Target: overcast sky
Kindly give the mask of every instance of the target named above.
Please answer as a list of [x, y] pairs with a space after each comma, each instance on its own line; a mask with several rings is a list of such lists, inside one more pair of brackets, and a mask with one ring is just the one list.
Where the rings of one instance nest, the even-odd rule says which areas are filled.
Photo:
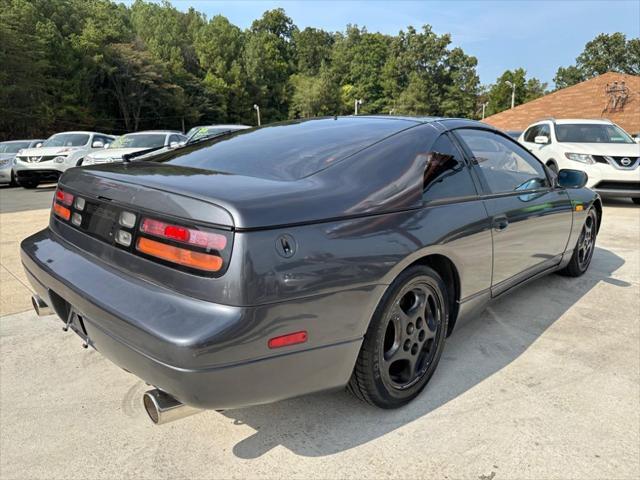
[[478, 70], [482, 83], [492, 83], [504, 70], [524, 67], [530, 75], [551, 83], [557, 67], [572, 64], [587, 42], [600, 33], [624, 32], [628, 38], [640, 36], [640, 0], [576, 1], [474, 1], [470, 0], [428, 1], [278, 1], [266, 0], [256, 1], [178, 0], [173, 0], [172, 4], [182, 11], [192, 6], [210, 17], [220, 13], [242, 28], [247, 27], [267, 9], [283, 7], [299, 28], [310, 26], [332, 31], [342, 31], [348, 23], [366, 26], [368, 30], [394, 34], [410, 25], [418, 28], [429, 23], [438, 34], [451, 33], [454, 45], [462, 47], [467, 53], [478, 57]]

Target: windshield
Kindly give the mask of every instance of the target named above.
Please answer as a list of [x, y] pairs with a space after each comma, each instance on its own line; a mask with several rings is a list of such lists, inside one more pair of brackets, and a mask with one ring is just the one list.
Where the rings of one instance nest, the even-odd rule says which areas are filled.
[[26, 142], [8, 142], [0, 143], [0, 153], [17, 153], [20, 149], [29, 148], [30, 142]]
[[621, 143], [625, 144], [634, 143], [631, 137], [623, 130], [615, 125], [591, 124], [558, 124], [556, 127], [556, 135], [558, 142], [583, 143]]
[[73, 147], [77, 147], [86, 145], [89, 139], [89, 134], [73, 133], [63, 133], [54, 135], [48, 139], [43, 143], [43, 147], [56, 147], [60, 146]]
[[110, 144], [110, 148], [152, 148], [165, 146], [164, 145], [166, 134], [131, 134], [127, 135], [124, 135], [118, 138]]
[[228, 127], [200, 127], [192, 133], [188, 138], [188, 142], [192, 142], [201, 138], [208, 137], [224, 133], [233, 130], [232, 128]]

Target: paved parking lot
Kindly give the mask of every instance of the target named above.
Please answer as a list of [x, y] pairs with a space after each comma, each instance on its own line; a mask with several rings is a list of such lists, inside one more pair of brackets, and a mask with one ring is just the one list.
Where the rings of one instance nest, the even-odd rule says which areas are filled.
[[61, 331], [61, 323], [53, 317], [39, 319], [29, 311], [29, 291], [18, 258], [18, 240], [46, 226], [53, 189], [41, 188], [36, 191], [0, 189], [1, 303], [0, 334], [0, 478], [386, 478], [469, 478], [485, 480], [507, 478], [638, 478], [640, 463], [640, 209], [625, 201], [609, 201], [590, 272], [576, 280], [553, 275], [535, 282], [492, 305], [486, 313], [456, 331], [448, 341], [438, 370], [424, 393], [408, 407], [394, 411], [382, 411], [362, 405], [344, 392], [326, 393], [243, 410], [204, 413], [159, 428], [146, 419], [141, 403], [144, 383], [109, 363], [96, 352], [81, 349], [79, 337]]

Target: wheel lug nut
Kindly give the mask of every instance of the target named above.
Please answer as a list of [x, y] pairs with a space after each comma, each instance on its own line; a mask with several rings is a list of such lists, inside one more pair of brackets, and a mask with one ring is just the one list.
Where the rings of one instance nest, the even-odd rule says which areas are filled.
[[422, 318], [418, 318], [416, 322], [416, 327], [417, 329], [421, 329], [422, 327], [423, 322]]
[[425, 336], [425, 331], [423, 330], [421, 330], [418, 335], [418, 339], [421, 343], [424, 340]]
[[409, 350], [411, 346], [411, 342], [410, 340], [406, 340], [404, 343], [403, 348], [406, 352], [407, 351]]
[[412, 355], [416, 355], [418, 351], [418, 347], [419, 348], [417, 343], [414, 343], [411, 349], [411, 353]]
[[413, 323], [409, 323], [407, 326], [407, 334], [411, 335], [414, 331], [414, 327]]

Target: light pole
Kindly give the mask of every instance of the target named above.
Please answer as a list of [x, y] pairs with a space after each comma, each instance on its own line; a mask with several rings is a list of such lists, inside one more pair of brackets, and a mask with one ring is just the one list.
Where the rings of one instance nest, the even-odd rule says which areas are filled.
[[357, 117], [358, 113], [358, 108], [363, 102], [363, 100], [361, 99], [357, 99], [356, 101], [355, 99], [354, 106], [355, 114]]
[[515, 105], [515, 90], [516, 86], [515, 83], [510, 81], [506, 81], [505, 83], [512, 88], [511, 105], [511, 109], [513, 109]]
[[486, 118], [485, 117], [485, 112], [487, 105], [488, 107], [488, 102], [486, 102], [481, 104], [482, 106], [482, 119]]
[[256, 110], [257, 116], [257, 122], [258, 126], [261, 126], [260, 109], [258, 105], [256, 104], [253, 105], [254, 110]]

